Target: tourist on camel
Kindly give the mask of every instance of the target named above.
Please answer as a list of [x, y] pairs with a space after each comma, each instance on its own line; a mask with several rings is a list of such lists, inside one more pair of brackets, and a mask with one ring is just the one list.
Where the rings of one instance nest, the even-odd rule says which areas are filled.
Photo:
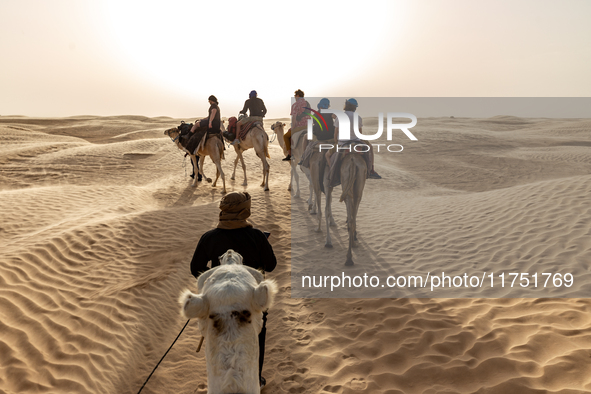
[[[237, 122], [236, 129], [236, 136], [235, 140], [230, 145], [235, 145], [241, 142], [239, 138], [242, 125], [244, 125], [250, 122], [258, 121], [262, 121], [267, 112], [265, 105], [262, 99], [258, 98], [257, 92], [253, 89], [249, 94], [249, 99], [245, 101], [243, 109], [238, 113], [245, 115], [242, 119]], [[247, 111], [249, 111], [249, 116], [246, 116]]]
[[291, 106], [291, 127], [284, 137], [285, 146], [287, 151], [287, 155], [282, 161], [291, 161], [291, 135], [303, 130], [307, 129], [307, 121], [310, 117], [309, 111], [305, 109], [310, 107], [309, 103], [304, 98], [304, 93], [301, 89], [296, 90], [294, 95], [296, 99], [295, 103]]
[[[272, 248], [265, 234], [260, 230], [254, 228], [246, 219], [251, 215], [251, 196], [246, 192], [231, 192], [222, 198], [220, 205], [219, 223], [216, 228], [204, 233], [199, 241], [190, 265], [191, 272], [196, 278], [202, 273], [213, 267], [220, 265], [218, 258], [224, 254], [228, 249], [232, 249], [243, 257], [243, 264], [250, 267], [267, 272], [273, 271], [278, 264]], [[262, 388], [267, 381], [261, 376], [264, 359], [267, 312], [263, 312], [263, 326], [259, 336], [259, 376]], [[207, 267], [210, 261], [212, 266]]]
[[[360, 138], [354, 135], [354, 117], [357, 116], [358, 120], [359, 131], [362, 135], [362, 128], [363, 124], [362, 119], [356, 112], [359, 104], [355, 98], [351, 98], [346, 100], [344, 108], [345, 114], [349, 117], [350, 129], [350, 138], [345, 140], [339, 139], [339, 124], [338, 117], [335, 117], [334, 122], [335, 127], [334, 136], [334, 140], [337, 141], [338, 147], [341, 147], [351, 143], [352, 141], [363, 142]], [[369, 147], [369, 153], [371, 168], [369, 178], [374, 179], [379, 179], [383, 178], [374, 170], [374, 158], [373, 149], [371, 144], [367, 144]], [[334, 152], [338, 152], [336, 146], [326, 153], [326, 157], [329, 167], [331, 163], [330, 159]]]

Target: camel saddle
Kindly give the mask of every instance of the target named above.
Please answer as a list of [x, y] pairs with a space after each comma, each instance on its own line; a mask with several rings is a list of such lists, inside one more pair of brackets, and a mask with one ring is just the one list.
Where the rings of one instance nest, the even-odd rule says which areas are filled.
[[251, 121], [241, 126], [240, 134], [238, 137], [241, 141], [245, 140], [245, 139], [247, 135], [250, 130], [259, 125], [260, 125], [262, 129], [263, 125], [262, 122], [257, 120], [258, 121]]
[[351, 145], [351, 153], [347, 150], [338, 151], [334, 153], [331, 157], [330, 162], [330, 166], [328, 179], [330, 187], [335, 187], [341, 184], [340, 173], [341, 165], [343, 159], [349, 155], [355, 154], [356, 155], [362, 155], [362, 156], [366, 162], [367, 168], [366, 178], [368, 178], [371, 171], [371, 162], [369, 152], [356, 152], [353, 150], [354, 144], [358, 143], [358, 141], [348, 141], [340, 146], [342, 148]]
[[200, 142], [199, 143], [195, 152], [196, 152], [204, 148], [206, 143], [207, 142], [209, 138], [219, 138], [222, 143], [221, 145], [223, 149], [222, 148], [221, 155], [221, 159], [225, 159], [224, 154], [225, 147], [224, 142], [221, 131], [213, 130], [208, 129], [201, 138]]

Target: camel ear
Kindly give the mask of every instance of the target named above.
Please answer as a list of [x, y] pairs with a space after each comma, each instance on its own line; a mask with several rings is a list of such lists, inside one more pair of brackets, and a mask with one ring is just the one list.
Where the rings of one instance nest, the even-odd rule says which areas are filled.
[[198, 295], [193, 293], [189, 290], [185, 290], [180, 296], [179, 301], [182, 304], [181, 313], [186, 319], [197, 318], [204, 318], [208, 316], [209, 308], [207, 298], [203, 295]]
[[275, 280], [263, 280], [258, 286], [254, 288], [253, 295], [252, 306], [255, 311], [263, 311], [269, 309], [273, 304], [275, 295], [277, 294], [278, 290]]

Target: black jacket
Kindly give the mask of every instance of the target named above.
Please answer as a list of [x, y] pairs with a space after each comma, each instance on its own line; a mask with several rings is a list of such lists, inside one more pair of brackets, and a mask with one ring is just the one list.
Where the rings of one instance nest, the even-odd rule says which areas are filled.
[[225, 229], [214, 229], [207, 232], [202, 236], [198, 244], [191, 262], [191, 271], [194, 276], [197, 277], [208, 269], [208, 262], [211, 261], [211, 268], [220, 265], [219, 259], [228, 249], [232, 249], [242, 255], [244, 265], [257, 269], [261, 269], [267, 272], [273, 271], [277, 265], [277, 261], [272, 248], [265, 235], [262, 231], [251, 227], [242, 228], [229, 230]]
[[248, 109], [250, 111], [250, 116], [259, 116], [263, 117], [266, 115], [267, 111], [263, 101], [259, 98], [256, 97], [246, 100], [243, 109], [239, 112], [242, 114], [246, 114]]

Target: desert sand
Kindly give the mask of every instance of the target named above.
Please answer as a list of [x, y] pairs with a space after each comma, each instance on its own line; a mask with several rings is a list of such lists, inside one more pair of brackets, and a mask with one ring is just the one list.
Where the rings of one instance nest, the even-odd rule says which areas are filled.
[[[490, 269], [491, 264], [502, 264], [507, 272], [560, 271], [568, 267], [575, 277], [574, 285], [539, 293], [541, 298], [517, 298], [508, 288], [504, 298], [487, 298], [487, 288], [462, 288], [451, 298], [291, 298], [292, 276], [322, 274], [328, 263], [342, 268], [347, 242], [344, 205], [334, 201], [333, 250], [323, 249], [325, 232], [314, 233], [315, 217], [306, 211], [307, 188], [302, 175], [302, 198], [292, 201], [288, 191], [289, 167], [276, 140], [270, 145], [270, 192], [261, 189], [261, 163], [252, 150], [245, 152], [250, 185], [243, 187], [240, 167], [234, 181], [229, 180], [235, 153], [230, 148], [223, 163], [228, 191], [248, 191], [253, 197], [251, 222], [269, 233], [279, 266], [266, 276], [278, 281], [281, 293], [268, 315], [265, 363], [266, 393], [581, 393], [591, 391], [591, 303], [588, 298], [591, 258], [591, 119], [528, 119], [500, 116], [486, 119], [455, 118], [453, 128], [445, 118], [418, 119], [419, 144], [405, 143], [402, 154], [376, 156], [376, 169], [384, 179], [367, 181], [358, 224], [360, 244], [353, 254], [357, 264], [346, 272], [353, 275], [373, 270], [381, 275], [422, 273], [439, 270]], [[199, 237], [216, 225], [221, 188], [203, 182], [191, 188], [190, 162], [162, 132], [179, 124], [181, 119], [130, 116], [108, 117], [31, 118], [1, 116], [0, 125], [0, 393], [136, 393], [184, 325], [176, 298], [184, 288], [196, 288], [188, 266]], [[195, 353], [200, 336], [192, 320], [141, 393], [205, 393], [207, 389], [204, 352]], [[206, 158], [205, 173], [214, 175], [214, 165]], [[292, 273], [291, 258], [303, 261]], [[292, 226], [305, 236], [292, 239]]]

